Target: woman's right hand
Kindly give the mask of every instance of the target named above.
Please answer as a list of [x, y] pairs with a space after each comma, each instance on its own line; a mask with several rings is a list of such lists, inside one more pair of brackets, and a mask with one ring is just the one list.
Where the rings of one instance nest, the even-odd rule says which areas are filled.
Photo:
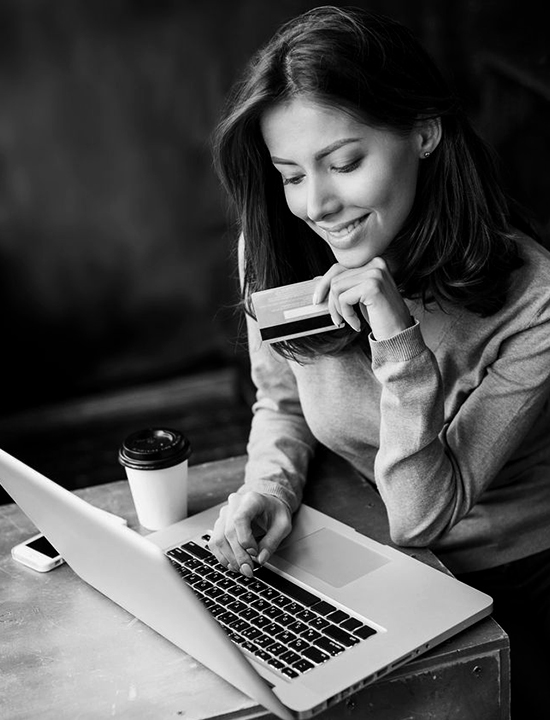
[[291, 512], [287, 505], [277, 497], [252, 491], [230, 494], [227, 503], [222, 509], [212, 531], [209, 547], [221, 564], [230, 569], [251, 577], [253, 573], [253, 561], [263, 565], [291, 530]]

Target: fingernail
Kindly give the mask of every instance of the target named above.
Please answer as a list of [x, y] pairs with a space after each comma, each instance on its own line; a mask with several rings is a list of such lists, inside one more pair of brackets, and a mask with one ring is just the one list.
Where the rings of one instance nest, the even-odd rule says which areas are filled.
[[240, 569], [241, 573], [247, 577], [251, 578], [255, 575], [253, 575], [253, 571], [249, 564], [245, 563], [243, 563], [240, 567]]
[[256, 557], [257, 553], [257, 549], [255, 548], [247, 548], [246, 551], [250, 556]]
[[269, 557], [269, 552], [266, 548], [262, 549], [258, 556], [258, 563], [260, 564], [264, 564], [267, 560]]
[[338, 328], [343, 328], [345, 326], [345, 322], [343, 321], [338, 324], [337, 325]]
[[315, 292], [312, 298], [312, 304], [317, 305], [319, 301], [317, 292]]

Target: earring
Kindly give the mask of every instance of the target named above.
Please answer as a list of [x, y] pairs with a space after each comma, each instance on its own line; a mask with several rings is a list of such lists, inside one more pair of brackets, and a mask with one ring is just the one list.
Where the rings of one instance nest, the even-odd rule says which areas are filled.
[[432, 152], [426, 151], [423, 156], [425, 158], [426, 158], [430, 157], [431, 153]]

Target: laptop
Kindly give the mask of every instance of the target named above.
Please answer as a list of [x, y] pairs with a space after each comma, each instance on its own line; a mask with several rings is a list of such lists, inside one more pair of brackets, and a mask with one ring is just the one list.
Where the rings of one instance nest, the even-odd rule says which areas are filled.
[[256, 568], [252, 579], [225, 570], [208, 550], [209, 528], [214, 526], [221, 504], [145, 537], [112, 520], [112, 516], [88, 503], [0, 449], [0, 482], [20, 508], [48, 539], [80, 578], [277, 716], [286, 720], [313, 716], [491, 613], [492, 598], [440, 571], [358, 533], [350, 527], [304, 504], [296, 514], [292, 531], [264, 568]]

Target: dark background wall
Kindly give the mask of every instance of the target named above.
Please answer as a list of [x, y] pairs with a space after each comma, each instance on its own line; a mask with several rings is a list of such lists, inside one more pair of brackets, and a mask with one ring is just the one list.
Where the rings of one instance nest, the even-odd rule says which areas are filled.
[[[229, 253], [233, 227], [211, 165], [209, 139], [227, 91], [249, 56], [286, 19], [320, 3], [297, 0], [173, 0], [0, 0], [0, 426], [24, 411], [28, 415], [50, 404], [130, 388], [138, 392], [143, 384], [239, 365], [238, 321], [230, 306], [236, 300], [233, 261]], [[385, 12], [408, 25], [417, 33], [461, 91], [478, 128], [500, 151], [511, 189], [534, 211], [543, 228], [550, 230], [549, 133], [550, 75], [546, 29], [540, 6], [516, 0], [364, 0], [353, 4]]]

